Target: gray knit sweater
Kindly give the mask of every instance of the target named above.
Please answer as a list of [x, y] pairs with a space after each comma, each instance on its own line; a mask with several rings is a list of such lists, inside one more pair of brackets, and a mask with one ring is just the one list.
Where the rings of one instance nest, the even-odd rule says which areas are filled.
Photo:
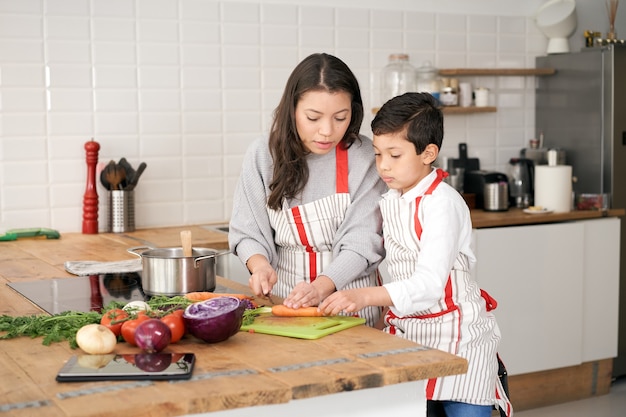
[[[341, 289], [354, 279], [371, 273], [384, 257], [380, 215], [378, 203], [382, 194], [387, 191], [386, 185], [380, 180], [375, 167], [374, 153], [371, 140], [362, 136], [361, 142], [357, 141], [348, 149], [349, 171], [349, 191], [351, 198], [351, 204], [346, 213], [345, 219], [336, 234], [333, 246], [333, 260], [321, 274], [332, 279], [337, 289]], [[272, 158], [269, 151], [267, 136], [254, 141], [248, 149], [244, 159], [242, 170], [233, 199], [233, 209], [229, 229], [229, 243], [231, 251], [237, 255], [244, 264], [252, 255], [263, 254], [275, 268], [277, 261], [277, 252], [273, 237], [274, 233], [269, 221], [266, 202], [270, 192], [269, 187], [272, 177]], [[286, 202], [291, 207], [308, 203], [335, 194], [335, 151], [324, 155], [310, 154], [306, 158], [309, 166], [309, 181], [303, 190], [301, 198]]]

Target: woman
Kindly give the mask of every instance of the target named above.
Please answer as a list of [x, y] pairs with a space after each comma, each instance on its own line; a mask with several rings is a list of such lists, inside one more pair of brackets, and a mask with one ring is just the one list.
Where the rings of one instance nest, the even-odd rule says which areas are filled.
[[[229, 248], [244, 262], [251, 274], [248, 285], [257, 296], [275, 294], [284, 299], [284, 304], [292, 308], [315, 306], [337, 289], [365, 287], [379, 285], [377, 267], [384, 255], [378, 200], [386, 188], [376, 173], [371, 140], [358, 134], [364, 114], [358, 82], [346, 64], [336, 57], [326, 54], [313, 54], [305, 59], [293, 70], [276, 111], [269, 137], [256, 140], [247, 151], [233, 201], [233, 211], [229, 228]], [[357, 314], [366, 318], [369, 325], [374, 325], [380, 316], [380, 307], [370, 307]]]

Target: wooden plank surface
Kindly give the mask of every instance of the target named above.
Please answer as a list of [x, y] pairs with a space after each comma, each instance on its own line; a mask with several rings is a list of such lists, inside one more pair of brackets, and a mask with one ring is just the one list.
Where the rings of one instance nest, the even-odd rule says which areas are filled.
[[[172, 352], [195, 352], [197, 359], [192, 380], [173, 383], [166, 381], [111, 381], [76, 383], [56, 383], [55, 376], [67, 359], [81, 351], [70, 349], [67, 342], [43, 346], [42, 339], [20, 338], [0, 341], [0, 406], [10, 408], [10, 415], [91, 416], [173, 416], [267, 404], [278, 404], [301, 398], [310, 398], [328, 394], [418, 380], [427, 377], [466, 372], [467, 362], [453, 355], [424, 348], [418, 345], [361, 325], [314, 341], [242, 332], [219, 344], [207, 344], [189, 336], [166, 349]], [[3, 253], [11, 253], [10, 257], [0, 256], [0, 313], [17, 316], [43, 313], [38, 308], [7, 286], [8, 282], [30, 279], [72, 278], [62, 267], [66, 260], [119, 260], [133, 257], [125, 251], [140, 240], [148, 240], [157, 247], [176, 245], [182, 228], [171, 228], [165, 231], [138, 231], [128, 235], [112, 234], [65, 234], [59, 240], [21, 239], [11, 242], [2, 242]], [[217, 276], [217, 284], [250, 295], [249, 287]], [[224, 234], [210, 236], [197, 229], [198, 240], [212, 245], [220, 238], [223, 245], [226, 241]], [[137, 353], [140, 349], [119, 342], [114, 353]]]
[[473, 228], [501, 227], [506, 226], [536, 224], [580, 220], [594, 219], [605, 217], [620, 217], [626, 215], [626, 210], [622, 209], [613, 209], [605, 211], [583, 210], [577, 210], [561, 213], [552, 213], [530, 214], [524, 213], [522, 209], [516, 208], [512, 208], [507, 211], [495, 212], [490, 212], [479, 209], [471, 210], [471, 215]]
[[182, 247], [180, 233], [183, 229], [191, 231], [192, 237], [192, 245], [196, 247], [203, 247], [223, 250], [228, 248], [227, 234], [209, 229], [211, 226], [184, 226], [180, 227], [173, 227], [154, 229], [147, 229], [137, 230], [131, 233], [115, 234], [109, 234], [107, 238], [120, 241], [124, 243], [133, 242], [132, 246], [138, 246], [145, 243], [155, 245], [158, 247]]
[[541, 407], [608, 394], [610, 390], [613, 359], [606, 359], [581, 364], [581, 365], [526, 374], [509, 376], [510, 399], [515, 411], [519, 411]]
[[539, 76], [552, 75], [556, 73], [555, 68], [455, 68], [450, 69], [440, 69], [438, 74], [446, 76]]

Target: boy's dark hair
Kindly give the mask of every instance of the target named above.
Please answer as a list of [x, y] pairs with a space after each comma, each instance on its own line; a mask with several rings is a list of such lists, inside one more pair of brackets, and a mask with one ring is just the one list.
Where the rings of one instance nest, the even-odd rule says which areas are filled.
[[438, 102], [431, 94], [410, 92], [393, 98], [386, 102], [377, 113], [371, 124], [373, 135], [381, 135], [406, 131], [406, 139], [415, 145], [417, 155], [422, 153], [428, 144], [434, 144], [441, 149], [443, 137], [443, 115]]

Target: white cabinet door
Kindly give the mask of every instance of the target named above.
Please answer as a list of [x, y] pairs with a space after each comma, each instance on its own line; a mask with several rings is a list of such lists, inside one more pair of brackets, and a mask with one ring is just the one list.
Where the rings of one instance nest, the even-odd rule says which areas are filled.
[[581, 363], [582, 345], [584, 247], [584, 225], [579, 222], [479, 229], [474, 229], [474, 248], [478, 260], [475, 275], [479, 285], [498, 301], [498, 308], [494, 311], [502, 333], [502, 339], [499, 351], [511, 375], [520, 374], [575, 365]]
[[606, 218], [602, 219], [584, 221], [585, 231], [584, 285], [583, 290], [583, 321], [582, 362], [617, 357], [618, 339], [619, 278], [620, 250], [620, 218]]

